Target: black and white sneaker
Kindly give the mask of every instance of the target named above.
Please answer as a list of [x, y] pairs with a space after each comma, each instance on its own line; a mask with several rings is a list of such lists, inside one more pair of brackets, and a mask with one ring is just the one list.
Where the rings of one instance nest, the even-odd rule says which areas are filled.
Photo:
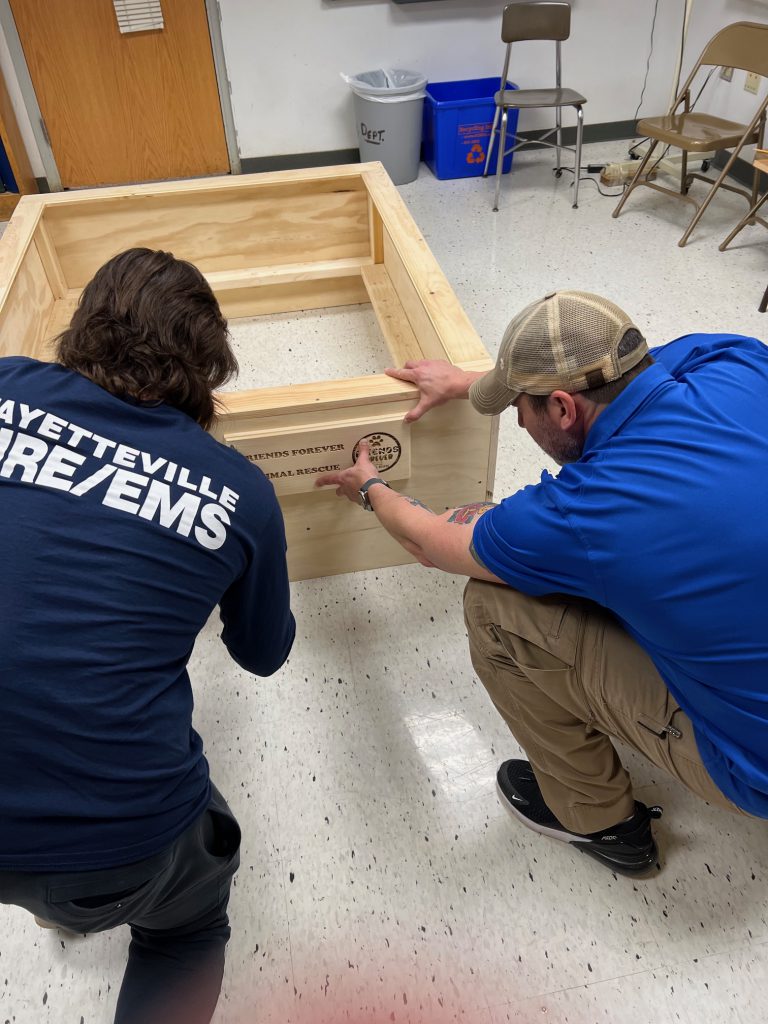
[[658, 805], [650, 808], [635, 800], [635, 813], [629, 820], [602, 831], [583, 835], [572, 832], [561, 824], [545, 803], [530, 763], [525, 760], [509, 760], [502, 764], [497, 774], [497, 788], [501, 802], [513, 816], [534, 831], [571, 844], [616, 872], [636, 876], [647, 874], [658, 867], [658, 850], [651, 831], [651, 820], [661, 818], [662, 810]]

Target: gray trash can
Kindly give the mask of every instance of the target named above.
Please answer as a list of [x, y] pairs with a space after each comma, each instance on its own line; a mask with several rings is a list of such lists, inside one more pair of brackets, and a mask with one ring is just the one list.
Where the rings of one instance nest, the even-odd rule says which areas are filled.
[[399, 185], [413, 181], [418, 176], [422, 130], [423, 107], [427, 78], [420, 73], [399, 69], [379, 69], [352, 76], [342, 75], [352, 89], [360, 152], [362, 161], [380, 160], [395, 184]]

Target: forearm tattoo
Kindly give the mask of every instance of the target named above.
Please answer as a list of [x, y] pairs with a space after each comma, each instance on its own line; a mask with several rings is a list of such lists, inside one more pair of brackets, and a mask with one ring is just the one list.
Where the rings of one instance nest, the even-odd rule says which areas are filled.
[[496, 507], [496, 503], [492, 502], [475, 502], [455, 509], [449, 517], [447, 521], [450, 523], [455, 523], [459, 525], [470, 525], [478, 518], [490, 509]]
[[419, 507], [431, 513], [429, 514], [434, 514], [430, 508], [425, 504], [419, 500], [404, 494], [400, 496], [411, 505], [415, 507]]

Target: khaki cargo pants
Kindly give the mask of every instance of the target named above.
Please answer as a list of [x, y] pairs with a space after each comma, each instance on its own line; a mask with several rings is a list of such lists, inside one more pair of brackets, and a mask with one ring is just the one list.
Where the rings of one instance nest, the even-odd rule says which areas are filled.
[[463, 599], [473, 665], [496, 707], [530, 760], [546, 803], [563, 825], [580, 834], [603, 830], [630, 816], [635, 811], [631, 782], [609, 737], [618, 737], [709, 802], [742, 813], [715, 785], [702, 763], [691, 722], [669, 692], [648, 655], [607, 612], [593, 603], [559, 595], [534, 598], [502, 585], [470, 579]]

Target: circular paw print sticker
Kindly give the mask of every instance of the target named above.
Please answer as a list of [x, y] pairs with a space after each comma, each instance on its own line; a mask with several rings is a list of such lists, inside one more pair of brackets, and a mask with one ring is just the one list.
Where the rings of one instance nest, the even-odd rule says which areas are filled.
[[355, 444], [352, 455], [353, 464], [357, 462], [360, 443], [364, 441], [369, 444], [369, 456], [377, 471], [383, 473], [393, 468], [399, 460], [401, 455], [401, 445], [397, 438], [387, 433], [373, 433], [363, 437]]

